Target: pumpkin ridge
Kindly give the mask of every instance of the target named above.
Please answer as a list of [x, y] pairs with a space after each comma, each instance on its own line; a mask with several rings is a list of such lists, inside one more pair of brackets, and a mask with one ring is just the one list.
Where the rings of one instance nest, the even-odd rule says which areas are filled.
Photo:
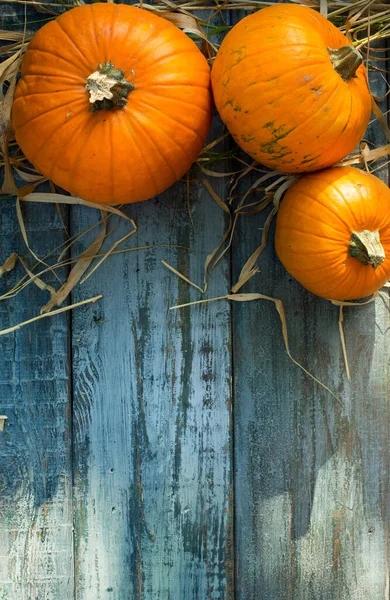
[[[59, 74], [49, 75], [52, 80], [56, 79], [68, 81], [73, 86], [72, 89], [77, 85], [84, 87], [85, 78], [81, 76], [77, 76], [73, 77]], [[44, 78], [48, 76], [47, 73], [28, 73], [23, 76], [23, 80], [26, 81], [26, 86], [30, 85], [27, 82], [31, 77], [37, 77]], [[56, 87], [56, 81], [50, 81], [53, 85], [53, 87]]]
[[[61, 147], [57, 149], [57, 152], [54, 157], [53, 157], [51, 162], [50, 169], [46, 172], [45, 176], [50, 180], [52, 180], [52, 175], [57, 165], [57, 162], [60, 157], [64, 151], [64, 147], [62, 145]], [[38, 152], [35, 156], [39, 155], [39, 154], [42, 149], [50, 140], [53, 136], [57, 134], [59, 130], [62, 126], [60, 128], [52, 132], [42, 145], [40, 147]], [[34, 165], [34, 160], [30, 160], [32, 161]], [[39, 166], [37, 162], [38, 168], [39, 171]], [[61, 183], [60, 186], [62, 187]]]
[[54, 21], [60, 29], [65, 35], [68, 40], [71, 44], [77, 51], [78, 53], [81, 57], [85, 67], [89, 69], [89, 64], [88, 60], [70, 36], [68, 32], [64, 28], [61, 23], [61, 19], [60, 18]]
[[[17, 124], [17, 128], [20, 129], [31, 123], [37, 119], [52, 112], [64, 107], [69, 106], [69, 107], [79, 103], [85, 104], [85, 99], [79, 98], [78, 100], [74, 99], [64, 104], [58, 105], [38, 114], [33, 117], [29, 117], [23, 124]], [[23, 99], [23, 96], [19, 96], [21, 97], [16, 98], [16, 102]]]
[[[94, 35], [96, 49], [95, 47], [95, 50], [97, 54], [99, 51], [100, 45], [98, 39], [97, 29], [96, 20], [96, 12], [93, 7], [95, 5], [92, 5], [91, 12], [91, 20], [93, 27], [92, 27]], [[112, 37], [112, 27], [111, 29], [111, 39]], [[110, 38], [110, 42], [111, 44], [111, 40]]]
[[[303, 82], [300, 86], [295, 88], [290, 94], [284, 94], [284, 100], [285, 100], [296, 95], [296, 92], [300, 90], [306, 86], [308, 82]], [[316, 112], [311, 114], [309, 120], [297, 126], [294, 131], [297, 131], [301, 127], [306, 127], [308, 122], [310, 122], [310, 119], [318, 113], [324, 107], [320, 106]], [[257, 110], [252, 109], [251, 115], [255, 115], [260, 111], [264, 112], [264, 105], [257, 107]], [[327, 100], [327, 103], [332, 98], [334, 94], [338, 89], [339, 82], [337, 87], [333, 90]], [[318, 76], [324, 75], [321, 72]], [[267, 105], [270, 103], [268, 101]]]
[[[237, 63], [228, 66], [225, 71], [224, 70], [216, 81], [220, 82], [222, 78], [235, 69], [235, 67], [241, 67], [242, 69], [242, 64], [245, 59]], [[313, 61], [313, 56], [310, 56], [310, 63], [294, 68], [294, 73], [296, 73], [311, 66]], [[256, 57], [266, 53], [266, 51], [264, 52], [259, 51], [250, 58]], [[248, 70], [248, 74], [253, 70], [256, 74], [258, 71], [258, 67], [253, 66], [252, 70]], [[285, 74], [291, 74], [291, 70], [283, 72], [281, 76]], [[280, 77], [278, 75], [275, 79]], [[267, 83], [265, 80], [263, 83]], [[304, 82], [305, 86], [307, 82]], [[275, 53], [271, 53], [272, 55]]]
[[[72, 62], [65, 58], [61, 55], [51, 51], [36, 47], [30, 47], [31, 51], [41, 53], [51, 57], [55, 57], [56, 61], [61, 60], [66, 66], [68, 70], [70, 65], [74, 70], [80, 70], [80, 78], [85, 78], [85, 74], [80, 64], [76, 62]], [[23, 66], [21, 70], [22, 77], [24, 77]]]
[[[316, 251], [312, 249], [310, 250], [310, 254], [316, 257], [321, 256], [325, 256], [330, 257], [334, 254], [337, 254], [338, 257], [340, 253], [340, 248], [333, 248], [329, 250], [323, 250], [323, 249]], [[289, 247], [289, 254], [299, 256], [307, 253], [300, 250], [296, 250], [295, 248]], [[345, 245], [341, 240], [337, 240], [328, 238], [326, 238], [327, 240], [338, 243], [341, 246]], [[280, 229], [283, 230], [283, 228]]]
[[[333, 147], [337, 145], [337, 143], [343, 135], [345, 130], [348, 126], [349, 122], [347, 120], [347, 124], [344, 127], [339, 133], [338, 137], [333, 140], [325, 149], [325, 153], [330, 151]], [[321, 139], [328, 134], [330, 128], [324, 129], [317, 139], [317, 143], [320, 143]], [[339, 89], [339, 87], [341, 84], [341, 79], [340, 81], [327, 100], [327, 103]], [[310, 122], [310, 120], [313, 115], [312, 114], [309, 120], [305, 122], [305, 125]], [[343, 112], [339, 109], [338, 111], [334, 110], [338, 113]], [[345, 101], [345, 97], [342, 97], [343, 102]]]
[[[325, 201], [325, 203], [320, 201], [321, 196], [321, 192], [314, 198], [303, 192], [299, 195], [309, 198], [321, 206], [321, 209], [324, 209], [333, 216], [337, 216], [338, 220], [343, 224], [346, 231], [350, 232], [351, 227], [349, 223], [342, 218], [343, 217], [339, 215], [339, 212], [334, 212], [330, 206]], [[294, 211], [299, 209], [295, 208], [294, 206]], [[305, 215], [306, 217], [306, 213], [301, 213]]]
[[114, 124], [112, 118], [107, 120], [109, 130], [108, 137], [109, 142], [107, 146], [110, 150], [109, 166], [110, 168], [110, 176], [112, 188], [112, 197], [113, 201], [109, 204], [118, 204], [117, 199], [116, 187], [115, 164], [115, 154], [113, 128]]
[[34, 96], [48, 95], [53, 96], [53, 94], [58, 94], [64, 92], [68, 93], [74, 91], [74, 87], [66, 89], [57, 92], [53, 92], [52, 90], [33, 92], [27, 94], [23, 94], [23, 99], [30, 98]]
[[[138, 62], [143, 60], [142, 55], [142, 51], [144, 51], [147, 44], [156, 37], [156, 32], [152, 32], [154, 33], [148, 37], [141, 45], [134, 54], [137, 58]], [[164, 19], [168, 26], [158, 30], [158, 34], [160, 34], [165, 31], [170, 30], [173, 25], [168, 21]], [[167, 43], [167, 40], [164, 38], [159, 45], [152, 49], [154, 53], [157, 50], [163, 45]]]
[[[53, 131], [44, 140], [36, 151], [34, 155], [29, 155], [28, 159], [31, 163], [35, 164], [36, 157], [53, 136], [58, 135], [59, 131], [66, 125], [69, 126], [69, 122], [65, 121], [56, 128], [53, 128]], [[52, 161], [51, 170], [47, 172], [47, 176], [50, 180], [52, 171], [56, 163], [57, 158], [59, 157], [64, 150], [64, 147], [61, 147], [61, 150]], [[84, 111], [83, 109], [76, 113], [72, 116], [76, 116]]]
[[[71, 191], [73, 187], [72, 183], [74, 178], [74, 174], [78, 164], [80, 156], [83, 152], [86, 146], [87, 142], [93, 134], [94, 127], [91, 127], [86, 137], [80, 145], [79, 151], [74, 154], [73, 158], [73, 162], [68, 173], [68, 182], [71, 182], [69, 187], [63, 186]], [[93, 120], [93, 115], [94, 114], [90, 113], [90, 117], [87, 122], [84, 123], [82, 130], [78, 132], [79, 136], [83, 131], [87, 130], [88, 126]], [[72, 137], [70, 136], [67, 146], [72, 145]], [[56, 166], [56, 162], [53, 161], [54, 168]], [[61, 156], [61, 152], [60, 152], [58, 156]], [[63, 146], [61, 150], [64, 150]]]
[[[307, 86], [307, 82], [304, 81], [300, 86], [294, 88], [294, 91], [289, 94], [284, 94], [284, 100], [295, 96], [297, 92]], [[251, 109], [251, 116], [257, 114], [257, 112], [264, 112], [264, 105], [256, 107], [258, 109]], [[261, 81], [262, 82], [258, 82], [249, 88], [251, 91], [256, 88], [261, 84], [266, 85], [269, 83]], [[310, 83], [323, 75], [322, 73], [318, 73], [313, 79]], [[291, 72], [287, 71], [280, 76], [282, 77], [285, 75], [291, 75]], [[266, 106], [267, 106], [274, 102], [272, 98], [270, 101], [267, 101]]]
[[[317, 220], [315, 216], [303, 211], [299, 210], [299, 208], [295, 207], [294, 206], [293, 212], [317, 222]], [[331, 225], [327, 224], [327, 228], [328, 227], [341, 234], [345, 237], [345, 230], [343, 231], [331, 226]], [[328, 206], [322, 205], [322, 208], [324, 208], [333, 216], [337, 216], [338, 218], [338, 215], [332, 211]], [[346, 228], [346, 223], [340, 218], [339, 220]], [[308, 197], [315, 202], [317, 202], [317, 199], [314, 199], [306, 195], [306, 197]], [[306, 194], [302, 194], [303, 197]], [[296, 230], [295, 227], [294, 230]]]
[[[333, 189], [342, 200], [345, 207], [347, 207], [349, 212], [351, 216], [352, 221], [358, 226], [357, 217], [352, 208], [351, 209], [351, 204], [347, 201], [342, 192], [338, 187], [336, 181], [331, 184], [332, 191]], [[352, 224], [348, 224], [348, 229], [352, 229], [351, 234], [355, 227], [350, 225]]]
[[[209, 114], [207, 110], [201, 106], [193, 102], [183, 100], [178, 98], [174, 98], [168, 97], [164, 96], [166, 97], [163, 97], [164, 102], [173, 102], [183, 104], [183, 105], [189, 107], [187, 106], [193, 107], [200, 110], [206, 114], [207, 115]], [[156, 98], [160, 98], [159, 94], [154, 94], [150, 92], [147, 88], [143, 89], [142, 90], [142, 101], [138, 95], [137, 101], [138, 100], [140, 100], [146, 104], [148, 104], [144, 100], [144, 95], [148, 95], [153, 97]]]
[[183, 123], [170, 115], [166, 113], [163, 113], [156, 108], [149, 104], [142, 98], [137, 98], [138, 103], [139, 103], [143, 104], [150, 109], [153, 110], [159, 114], [163, 114], [166, 118], [172, 121], [177, 125], [181, 126], [192, 134], [195, 134], [203, 144], [205, 142], [197, 131], [195, 131], [188, 126]]
[[198, 88], [202, 90], [208, 89], [208, 87], [206, 86], [199, 85], [194, 83], [182, 84], [184, 83], [169, 82], [171, 83], [167, 83], [159, 84], [160, 83], [151, 84], [148, 87], [148, 91], [149, 91], [154, 88], [175, 87], [182, 87], [187, 88], [189, 87]]
[[[170, 59], [189, 54], [195, 55], [199, 54], [197, 48], [189, 48], [181, 51], [180, 50], [180, 54], [171, 49], [170, 53], [159, 57], [153, 60], [149, 66], [142, 66], [143, 71], [149, 74], [153, 74], [153, 69], [159, 64], [161, 68], [161, 63]], [[157, 71], [160, 69], [156, 69]]]
[[[339, 133], [338, 137], [334, 138], [325, 148], [324, 153], [329, 153], [338, 143], [344, 134], [344, 133], [348, 127], [349, 123], [349, 120], [351, 113], [350, 111], [346, 124], [343, 129], [339, 131]], [[323, 137], [327, 135], [328, 131], [326, 129], [318, 139], [319, 142]], [[350, 99], [352, 104], [352, 94], [350, 94]], [[341, 112], [340, 110], [337, 112]]]
[[[149, 140], [165, 163], [173, 175], [175, 180], [179, 179], [180, 175], [177, 174], [174, 168], [167, 158], [164, 152], [159, 146], [155, 140], [153, 135], [139, 118], [135, 118], [133, 121], [133, 125], [135, 124], [148, 136]], [[163, 133], [164, 137], [171, 141], [177, 142], [172, 138], [159, 126], [158, 128], [161, 133]], [[156, 127], [156, 124], [144, 113], [138, 112], [152, 124], [152, 132], [153, 130], [153, 126]], [[176, 145], [182, 150], [182, 149], [177, 143]]]
[[133, 147], [135, 147], [139, 156], [140, 156], [142, 161], [146, 168], [146, 169], [150, 176], [152, 182], [153, 182], [155, 190], [154, 191], [154, 195], [157, 195], [160, 191], [153, 173], [153, 169], [149, 165], [147, 161], [143, 152], [140, 152], [131, 128], [134, 126], [134, 120], [130, 120], [126, 118], [123, 119], [127, 131], [133, 143]]
[[[319, 106], [316, 111], [312, 113], [307, 121], [303, 122], [294, 129], [295, 133], [295, 134], [299, 132], [300, 129], [304, 128], [306, 129], [308, 125], [313, 119], [313, 118], [317, 116], [319, 112], [323, 110], [323, 106]], [[338, 90], [338, 84], [330, 93], [326, 101], [328, 103]], [[286, 95], [285, 98], [288, 98], [295, 94], [289, 94], [291, 95]], [[311, 133], [313, 132], [312, 128], [311, 130], [310, 129]], [[307, 100], [309, 99], [308, 97]]]
[[[305, 236], [309, 236], [314, 238], [318, 240], [324, 239], [328, 241], [333, 242], [341, 243], [343, 241], [340, 239], [326, 236], [324, 231], [321, 231], [321, 234], [317, 233], [313, 233], [309, 231], [304, 230], [297, 227], [292, 228], [288, 227], [279, 226], [280, 231], [284, 230]], [[331, 226], [326, 226], [335, 231]], [[345, 243], [349, 242], [347, 239]]]

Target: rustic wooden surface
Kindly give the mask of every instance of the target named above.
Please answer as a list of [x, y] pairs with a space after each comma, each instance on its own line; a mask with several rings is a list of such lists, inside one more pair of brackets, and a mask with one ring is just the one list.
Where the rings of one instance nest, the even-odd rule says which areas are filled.
[[[309, 294], [287, 275], [275, 256], [271, 240], [259, 263], [261, 271], [243, 291], [259, 291], [284, 300], [293, 356], [338, 395], [337, 399], [292, 364], [285, 352], [276, 307], [264, 301], [231, 305], [223, 301], [170, 311], [172, 305], [199, 299], [201, 295], [161, 265], [163, 259], [202, 286], [204, 259], [220, 240], [226, 228], [226, 217], [201, 183], [192, 186], [188, 205], [185, 183], [179, 183], [159, 198], [125, 209], [136, 221], [140, 231], [126, 242], [127, 247], [149, 247], [110, 257], [88, 280], [73, 291], [72, 303], [102, 293], [102, 301], [31, 325], [11, 335], [0, 337], [0, 413], [9, 417], [0, 436], [0, 600], [336, 600], [385, 600], [389, 598], [388, 557], [390, 505], [389, 406], [389, 311], [387, 298], [345, 312], [345, 333], [353, 381], [346, 379], [338, 329], [338, 308]], [[231, 252], [212, 274], [207, 297], [226, 295], [244, 263], [259, 242], [264, 216], [241, 219]], [[67, 237], [53, 206], [32, 205], [23, 211], [33, 250], [42, 256]], [[36, 315], [48, 296], [32, 284], [19, 296], [0, 305], [0, 329]], [[13, 250], [32, 261], [18, 229], [13, 198], [0, 202], [0, 265]], [[71, 236], [97, 222], [99, 212], [74, 207], [64, 218]], [[23, 273], [20, 267], [0, 280], [0, 290], [7, 289]], [[128, 232], [130, 224], [110, 218], [116, 240]], [[210, 177], [210, 182], [221, 197], [226, 197], [227, 183]], [[382, 77], [373, 73], [372, 82], [378, 95], [387, 91]], [[15, 11], [7, 6], [2, 14], [2, 26], [15, 22]], [[374, 125], [368, 135], [377, 144], [384, 142], [380, 128]], [[72, 250], [72, 258], [85, 246], [85, 240]], [[212, 137], [222, 132], [216, 118]], [[386, 168], [377, 173], [387, 182]]]
[[[138, 222], [139, 232], [132, 245], [166, 244], [172, 246], [145, 250], [113, 257], [103, 265], [98, 277], [90, 279], [74, 293], [73, 300], [103, 292], [103, 301], [73, 313], [72, 333], [74, 402], [74, 441], [76, 593], [80, 600], [107, 598], [130, 600], [145, 598], [232, 598], [232, 464], [230, 314], [229, 305], [206, 304], [193, 310], [185, 309], [171, 311], [170, 306], [199, 298], [199, 292], [191, 293], [188, 286], [162, 265], [162, 258], [201, 285], [204, 258], [219, 242], [226, 226], [224, 214], [203, 187], [194, 187], [191, 196], [192, 225], [185, 199], [185, 185], [179, 184], [160, 198], [127, 210]], [[210, 294], [224, 295], [229, 289], [229, 270], [227, 262], [210, 285]], [[97, 218], [89, 212], [80, 210], [72, 213], [73, 227], [83, 230]], [[125, 223], [116, 234], [121, 237], [129, 229]]]
[[[389, 598], [389, 568], [388, 557], [390, 504], [389, 485], [389, 339], [390, 317], [387, 293], [375, 302], [366, 306], [345, 309], [344, 327], [352, 381], [346, 378], [338, 328], [339, 308], [311, 295], [287, 274], [277, 259], [272, 245], [273, 231], [270, 242], [259, 263], [261, 273], [248, 284], [247, 291], [260, 292], [282, 300], [285, 309], [292, 355], [339, 397], [339, 401], [292, 364], [285, 352], [279, 318], [272, 303], [263, 301], [233, 307], [234, 418], [236, 570], [237, 598], [241, 600], [329, 600], [384, 600]], [[237, 280], [241, 266], [260, 242], [264, 215], [241, 220], [233, 251], [232, 280]], [[383, 97], [388, 87], [381, 75], [370, 72], [372, 92]], [[369, 129], [367, 139], [379, 146], [387, 143], [382, 130], [376, 122]], [[386, 167], [375, 173], [388, 183], [388, 172]], [[386, 111], [386, 102], [381, 102], [382, 111]]]

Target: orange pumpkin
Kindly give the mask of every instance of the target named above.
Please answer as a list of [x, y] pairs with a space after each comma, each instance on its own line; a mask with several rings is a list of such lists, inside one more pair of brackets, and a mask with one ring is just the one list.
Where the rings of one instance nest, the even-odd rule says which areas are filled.
[[182, 176], [196, 159], [208, 134], [211, 118], [210, 70], [206, 60], [192, 40], [170, 22], [147, 11], [127, 5], [97, 3], [72, 9], [42, 27], [33, 38], [22, 61], [21, 78], [17, 86], [12, 111], [12, 123], [17, 141], [26, 156], [40, 172], [66, 190], [87, 200], [111, 204], [134, 202], [150, 198], [166, 189]]
[[277, 4], [265, 8], [241, 20], [227, 35], [221, 45], [212, 69], [212, 86], [216, 106], [222, 119], [240, 147], [258, 162], [283, 172], [302, 172], [318, 170], [332, 165], [354, 150], [364, 133], [370, 117], [372, 104], [365, 71], [360, 54], [351, 46], [349, 40], [332, 24], [313, 9], [297, 5]]
[[386, 184], [373, 175], [352, 167], [335, 167], [319, 172], [305, 175], [291, 186], [283, 199], [277, 215], [275, 241], [277, 255], [288, 272], [306, 288], [316, 295], [333, 300], [349, 300], [365, 297], [376, 291], [390, 279], [390, 191]]

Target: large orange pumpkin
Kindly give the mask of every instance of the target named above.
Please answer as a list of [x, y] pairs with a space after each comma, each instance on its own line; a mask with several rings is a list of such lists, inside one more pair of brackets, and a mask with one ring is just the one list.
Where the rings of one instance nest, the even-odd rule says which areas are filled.
[[352, 167], [335, 167], [319, 172], [305, 175], [292, 185], [283, 199], [277, 216], [275, 240], [276, 253], [287, 271], [305, 287], [316, 295], [334, 300], [350, 300], [364, 297], [376, 291], [390, 279], [390, 191], [386, 184], [373, 175]]
[[364, 133], [370, 117], [372, 104], [366, 73], [361, 57], [348, 40], [336, 27], [313, 9], [297, 5], [277, 4], [261, 10], [241, 20], [226, 36], [215, 59], [212, 71], [212, 85], [216, 106], [222, 119], [240, 147], [260, 163], [283, 172], [303, 172], [317, 170], [333, 165], [354, 150]]
[[22, 62], [21, 77], [16, 90], [12, 113], [12, 123], [17, 141], [26, 156], [40, 172], [66, 190], [87, 200], [112, 204], [133, 202], [147, 199], [165, 190], [183, 175], [197, 158], [209, 130], [211, 115], [210, 71], [206, 60], [192, 40], [170, 22], [147, 11], [126, 5], [97, 3], [72, 9], [41, 28], [30, 43]]

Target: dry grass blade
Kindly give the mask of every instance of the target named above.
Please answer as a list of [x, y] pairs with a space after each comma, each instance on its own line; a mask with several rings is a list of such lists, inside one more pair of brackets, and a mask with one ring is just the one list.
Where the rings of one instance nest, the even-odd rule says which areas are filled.
[[[16, 201], [16, 213], [23, 239], [25, 243], [27, 248], [36, 261], [50, 268], [46, 263], [37, 256], [30, 246], [27, 234], [21, 209], [20, 202], [19, 198], [17, 196]], [[53, 270], [54, 275], [58, 280], [58, 277]]]
[[20, 256], [19, 259], [25, 270], [31, 281], [33, 281], [37, 286], [40, 290], [49, 292], [51, 297], [55, 296], [56, 291], [54, 287], [50, 285], [45, 283], [41, 278], [36, 275], [34, 275], [30, 269], [27, 266], [24, 261]]
[[278, 211], [281, 198], [284, 192], [293, 184], [296, 179], [295, 177], [290, 177], [281, 185], [280, 185], [274, 196], [274, 206], [267, 218], [264, 225], [261, 244], [249, 258], [244, 265], [239, 276], [237, 283], [232, 288], [232, 292], [235, 293], [252, 277], [258, 273], [259, 269], [254, 266], [267, 244], [269, 230], [274, 217]]
[[50, 317], [73, 309], [89, 303], [93, 303], [99, 300], [104, 296], [99, 295], [79, 302], [44, 314], [40, 314], [40, 315], [20, 323], [16, 325], [6, 329], [0, 330], [0, 335], [5, 335], [14, 332], [27, 325], [47, 317]]
[[214, 268], [221, 259], [227, 250], [226, 247], [218, 256], [218, 253], [229, 237], [232, 229], [232, 218], [231, 213], [228, 207], [207, 180], [203, 179], [202, 182], [213, 199], [224, 212], [229, 215], [229, 225], [217, 247], [210, 253], [206, 257], [204, 265], [204, 287], [202, 288], [177, 270], [164, 260], [162, 262], [164, 266], [174, 273], [181, 279], [196, 289], [203, 294], [207, 291], [208, 285], [208, 276], [209, 270]]
[[224, 212], [229, 215], [229, 224], [219, 244], [206, 258], [204, 266], [204, 293], [207, 289], [207, 276], [209, 269], [213, 269], [223, 257], [227, 250], [226, 247], [218, 256], [218, 253], [230, 236], [232, 230], [233, 222], [231, 212], [226, 204], [215, 191], [211, 185], [207, 180], [202, 180], [203, 183], [213, 199]]
[[262, 235], [262, 241], [259, 247], [255, 251], [249, 258], [244, 265], [240, 273], [239, 278], [237, 282], [232, 288], [232, 292], [235, 293], [246, 283], [255, 275], [259, 272], [259, 268], [255, 267], [255, 264], [267, 245], [269, 229], [273, 219], [279, 209], [275, 205], [272, 209], [265, 222]]
[[17, 253], [12, 253], [5, 261], [0, 267], [0, 277], [2, 277], [5, 273], [9, 272], [15, 267], [18, 257]]
[[[26, 172], [15, 167], [14, 168], [16, 172], [17, 172], [20, 177], [20, 178], [29, 183], [33, 183], [38, 184], [43, 182], [46, 181], [46, 178], [39, 174], [30, 173], [26, 173]], [[20, 193], [20, 188], [19, 191]]]
[[199, 304], [223, 300], [228, 300], [236, 302], [248, 302], [262, 300], [270, 301], [274, 304], [278, 313], [281, 322], [283, 339], [286, 352], [291, 361], [307, 375], [334, 397], [337, 401], [341, 403], [341, 399], [328, 387], [314, 376], [293, 357], [290, 350], [286, 317], [282, 301], [278, 299], [259, 293], [242, 293], [238, 294], [230, 294], [223, 296], [200, 300], [183, 304], [170, 307], [171, 310], [180, 309]]
[[137, 230], [135, 223], [133, 222], [134, 229], [121, 238], [122, 239], [117, 240], [103, 256], [87, 275], [87, 276], [82, 279], [80, 283], [83, 284], [100, 266], [111, 254], [113, 254], [116, 248], [131, 236], [135, 234]]
[[213, 171], [204, 167], [200, 165], [200, 168], [204, 174], [213, 177], [217, 178], [221, 178], [230, 177], [236, 175], [242, 171], [224, 172], [219, 172]]
[[378, 291], [373, 294], [372, 295], [368, 300], [360, 302], [356, 301], [357, 302], [351, 301], [346, 301], [330, 300], [331, 303], [337, 306], [350, 306], [354, 307], [363, 306], [369, 304], [377, 299], [379, 295], [379, 291]]
[[282, 332], [285, 348], [288, 355], [292, 362], [302, 370], [307, 375], [311, 378], [318, 384], [330, 393], [337, 401], [341, 401], [339, 397], [313, 375], [295, 359], [292, 356], [289, 345], [287, 325], [283, 304], [281, 300], [261, 294], [255, 293], [250, 293], [246, 294], [233, 294], [226, 296], [229, 300], [241, 302], [259, 300], [265, 300], [273, 302], [276, 308], [280, 318], [282, 327]]
[[377, 148], [371, 150], [367, 144], [363, 143], [361, 146], [361, 154], [366, 164], [369, 162], [374, 161], [389, 155], [390, 153], [390, 144]]
[[[29, 36], [25, 36], [23, 32], [14, 31], [0, 30], [0, 40], [6, 41], [10, 41], [21, 42], [26, 39], [27, 41], [28, 37]], [[5, 46], [5, 50], [10, 47]]]
[[12, 65], [16, 62], [17, 62], [21, 55], [22, 51], [21, 47], [19, 50], [9, 57], [0, 63], [0, 82], [3, 82], [7, 77], [7, 71], [11, 65]]
[[190, 280], [185, 276], [164, 260], [162, 260], [162, 264], [169, 270], [179, 277], [181, 279], [199, 291], [203, 294], [204, 290], [199, 286]]
[[346, 347], [345, 337], [343, 325], [344, 317], [343, 309], [343, 305], [342, 304], [339, 308], [339, 322], [338, 320], [339, 327], [339, 331], [342, 349], [346, 372], [347, 377], [350, 382], [351, 379], [350, 371]]
[[106, 235], [106, 212], [103, 215], [103, 226], [93, 242], [78, 259], [74, 267], [72, 268], [66, 281], [57, 292], [52, 295], [51, 299], [41, 310], [41, 314], [51, 311], [54, 306], [60, 306], [68, 296], [84, 274], [99, 251], [102, 245]]
[[90, 202], [78, 197], [52, 193], [43, 193], [38, 192], [34, 193], [29, 193], [20, 199], [24, 202], [30, 202], [62, 204], [79, 205], [85, 206], [99, 210], [109, 212], [121, 217], [130, 222], [134, 225], [134, 221], [124, 213], [113, 206]]

